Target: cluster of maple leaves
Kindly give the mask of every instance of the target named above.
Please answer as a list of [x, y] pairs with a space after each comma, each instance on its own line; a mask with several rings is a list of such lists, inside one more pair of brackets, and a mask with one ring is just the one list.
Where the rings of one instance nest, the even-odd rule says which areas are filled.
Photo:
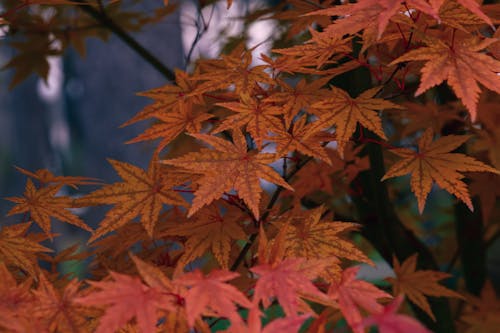
[[[345, 4], [322, 1], [289, 0], [268, 11], [274, 19], [287, 21], [289, 47], [273, 49], [273, 56], [262, 55], [263, 65], [253, 65], [252, 53], [241, 46], [217, 59], [198, 60], [190, 73], [175, 70], [175, 82], [140, 94], [154, 101], [123, 126], [153, 119], [151, 126], [128, 143], [159, 139], [147, 170], [122, 161], [109, 161], [123, 181], [105, 185], [95, 179], [54, 175], [46, 170], [32, 172], [19, 168], [28, 178], [23, 196], [7, 198], [15, 204], [8, 214], [23, 214], [22, 223], [1, 227], [0, 238], [0, 328], [10, 332], [207, 332], [222, 319], [230, 322], [226, 332], [296, 332], [307, 320], [309, 332], [326, 332], [344, 319], [352, 331], [360, 333], [375, 325], [380, 332], [430, 332], [408, 314], [397, 313], [406, 300], [435, 320], [427, 296], [465, 299], [463, 295], [437, 283], [450, 275], [439, 271], [417, 270], [417, 254], [393, 263], [392, 294], [357, 276], [361, 263], [374, 263], [348, 236], [362, 227], [355, 222], [333, 221], [329, 202], [361, 195], [354, 179], [371, 167], [367, 156], [360, 154], [365, 143], [377, 143], [387, 151], [388, 171], [380, 181], [410, 174], [410, 185], [421, 214], [434, 183], [474, 209], [463, 172], [484, 172], [499, 176], [500, 159], [493, 143], [500, 135], [495, 108], [500, 90], [500, 43], [492, 28], [500, 23], [499, 5], [481, 6], [474, 0], [361, 1]], [[76, 245], [54, 256], [40, 243], [56, 236], [51, 230], [52, 218], [90, 231], [90, 251], [78, 252]], [[467, 295], [470, 308], [461, 318], [467, 332], [481, 331], [499, 319], [494, 314], [500, 307], [490, 284], [485, 285], [482, 301]], [[373, 86], [354, 96], [331, 81], [361, 67], [369, 70]], [[90, 279], [83, 282], [58, 274], [57, 264], [70, 260], [82, 260], [91, 256]], [[72, 209], [100, 205], [112, 206], [94, 231]], [[433, 88], [446, 81], [461, 102], [441, 107], [433, 97]], [[486, 221], [494, 209], [494, 200], [478, 186], [480, 178], [469, 187], [480, 197]], [[60, 194], [64, 186], [98, 185], [98, 189], [77, 199]], [[473, 138], [489, 164], [469, 155], [452, 152]], [[468, 135], [439, 135], [450, 119], [468, 128]], [[31, 4], [81, 6], [81, 1], [27, 1], [17, 11]], [[304, 202], [320, 190], [328, 199], [309, 209]], [[264, 324], [262, 318], [278, 305], [285, 315]], [[35, 72], [46, 76], [45, 57], [32, 64]], [[1, 24], [20, 24], [12, 10]], [[19, 69], [21, 53], [7, 65]], [[293, 39], [299, 31], [309, 38], [304, 43]], [[14, 83], [28, 76], [29, 72], [17, 72]], [[17, 48], [27, 51], [32, 45], [29, 39]], [[78, 47], [82, 37], [65, 40]], [[412, 148], [395, 146], [406, 138]], [[33, 222], [44, 232], [30, 232]], [[41, 269], [39, 262], [49, 262], [51, 269]], [[397, 134], [388, 135], [387, 122]], [[481, 94], [480, 84], [491, 91]]]

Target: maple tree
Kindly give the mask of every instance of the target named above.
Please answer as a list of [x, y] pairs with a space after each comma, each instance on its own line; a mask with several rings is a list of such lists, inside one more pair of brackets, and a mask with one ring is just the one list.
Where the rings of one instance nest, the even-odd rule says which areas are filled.
[[[46, 79], [49, 71], [48, 56], [63, 55], [70, 46], [85, 55], [85, 39], [96, 36], [104, 40], [113, 32], [167, 79], [163, 86], [137, 93], [154, 101], [121, 126], [151, 120], [149, 127], [126, 144], [154, 141], [148, 168], [144, 170], [131, 161], [108, 160], [122, 181], [112, 183], [79, 176], [57, 176], [45, 169], [31, 171], [16, 167], [27, 179], [24, 194], [5, 198], [13, 204], [8, 212], [18, 222], [0, 227], [0, 330], [8, 332], [278, 332], [328, 332], [340, 329], [362, 333], [374, 326], [381, 332], [488, 332], [498, 327], [500, 307], [486, 269], [485, 251], [499, 236], [497, 201], [500, 166], [498, 139], [500, 88], [500, 4], [471, 0], [356, 1], [281, 0], [246, 14], [246, 23], [273, 19], [279, 27], [269, 54], [256, 54], [252, 46], [228, 45], [218, 58], [193, 60], [188, 69], [169, 69], [129, 34], [161, 20], [178, 9], [175, 1], [165, 1], [155, 12], [128, 11], [122, 1], [60, 0], [4, 1], [0, 21], [10, 46], [18, 51], [3, 67], [14, 70], [11, 88], [33, 73]], [[57, 253], [51, 246], [53, 220], [71, 224], [91, 233], [80, 251], [77, 244]], [[86, 280], [58, 272], [58, 265], [71, 260], [89, 261]], [[94, 231], [76, 208], [111, 205]], [[385, 261], [392, 269], [384, 282], [364, 278], [363, 270]], [[437, 246], [426, 240], [426, 222], [444, 215], [449, 222], [433, 225], [435, 235], [446, 229]], [[195, 1], [200, 9], [218, 1]], [[443, 208], [433, 200], [437, 195], [444, 197]], [[46, 7], [56, 13], [49, 19], [43, 14]], [[235, 3], [221, 0], [226, 9]], [[75, 198], [66, 189], [82, 194]], [[440, 281], [452, 276], [455, 282]], [[86, 186], [99, 187], [90, 192]]]

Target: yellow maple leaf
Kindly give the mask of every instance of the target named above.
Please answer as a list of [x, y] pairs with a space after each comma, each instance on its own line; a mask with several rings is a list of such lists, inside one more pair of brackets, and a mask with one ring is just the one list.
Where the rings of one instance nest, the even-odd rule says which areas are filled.
[[18, 267], [27, 272], [34, 277], [39, 269], [37, 261], [37, 253], [42, 252], [52, 252], [52, 250], [41, 245], [27, 237], [26, 233], [32, 222], [28, 223], [22, 223], [10, 226], [4, 226], [0, 232], [0, 261], [3, 261], [8, 264]]
[[89, 243], [106, 234], [122, 226], [140, 215], [142, 220], [139, 220], [151, 238], [163, 204], [185, 206], [186, 202], [179, 193], [173, 191], [173, 187], [184, 182], [184, 179], [179, 179], [175, 173], [169, 172], [165, 172], [161, 167], [155, 155], [151, 161], [147, 171], [127, 163], [113, 160], [109, 160], [113, 167], [124, 181], [105, 186], [93, 192], [78, 200], [78, 204], [85, 205], [114, 204], [115, 205], [108, 213], [97, 229], [89, 240]]
[[464, 177], [460, 172], [468, 171], [473, 172], [489, 172], [500, 174], [500, 171], [481, 162], [467, 155], [449, 152], [457, 148], [471, 137], [467, 135], [451, 135], [442, 137], [433, 142], [433, 132], [432, 128], [428, 128], [423, 134], [419, 141], [418, 148], [418, 152], [407, 148], [403, 148], [391, 149], [390, 151], [403, 158], [391, 166], [381, 181], [391, 178], [405, 175], [411, 173], [411, 190], [417, 196], [419, 212], [423, 212], [426, 200], [434, 181], [442, 188], [455, 196], [466, 204], [472, 212], [473, 208], [467, 186], [461, 179]]
[[181, 272], [186, 264], [190, 263], [193, 260], [204, 255], [210, 250], [215, 257], [221, 268], [228, 269], [231, 247], [233, 240], [244, 240], [248, 237], [242, 228], [238, 223], [242, 216], [242, 212], [232, 207], [224, 207], [226, 211], [223, 215], [220, 208], [217, 205], [213, 204], [203, 208], [199, 211], [188, 221], [172, 226], [160, 234], [159, 237], [168, 236], [180, 236], [187, 237], [187, 241], [184, 244], [184, 253], [180, 258], [178, 262], [176, 272]]
[[200, 151], [187, 154], [179, 158], [162, 161], [163, 163], [180, 167], [189, 170], [193, 173], [203, 175], [198, 181], [200, 186], [194, 193], [195, 197], [187, 217], [192, 215], [203, 206], [219, 198], [226, 192], [235, 189], [256, 218], [260, 219], [259, 206], [262, 190], [260, 183], [261, 178], [288, 189], [293, 190], [282, 178], [279, 174], [268, 165], [278, 158], [277, 154], [261, 153], [254, 151], [247, 151], [246, 139], [240, 130], [234, 130], [233, 135], [234, 143], [212, 135], [198, 134], [192, 134], [192, 136], [205, 142], [216, 149], [205, 148]]
[[428, 302], [425, 296], [444, 297], [449, 297], [464, 298], [460, 294], [439, 284], [438, 281], [451, 276], [450, 274], [444, 272], [429, 270], [416, 270], [416, 267], [418, 254], [417, 253], [407, 258], [401, 265], [395, 256], [393, 258], [393, 265], [396, 278], [386, 278], [393, 286], [393, 292], [395, 296], [402, 294], [406, 295], [408, 299], [423, 310], [434, 320], [436, 320]]
[[87, 231], [93, 231], [80, 218], [72, 213], [69, 208], [74, 208], [73, 199], [67, 196], [56, 196], [62, 186], [61, 184], [57, 185], [50, 185], [37, 189], [31, 180], [28, 178], [24, 197], [10, 197], [6, 199], [17, 204], [8, 212], [7, 216], [23, 213], [29, 213], [32, 220], [37, 223], [48, 236], [52, 239], [51, 230], [51, 216], [61, 221], [75, 225]]
[[375, 133], [382, 138], [387, 139], [382, 128], [382, 123], [380, 118], [376, 111], [393, 108], [394, 109], [401, 109], [402, 107], [389, 101], [374, 97], [380, 89], [380, 87], [376, 87], [365, 91], [355, 98], [353, 98], [345, 91], [339, 88], [331, 86], [331, 94], [329, 97], [311, 105], [310, 112], [318, 116], [320, 118], [312, 124], [311, 131], [324, 129], [332, 126], [336, 126], [336, 134], [340, 156], [343, 157], [344, 149], [351, 136], [355, 131], [358, 123]]

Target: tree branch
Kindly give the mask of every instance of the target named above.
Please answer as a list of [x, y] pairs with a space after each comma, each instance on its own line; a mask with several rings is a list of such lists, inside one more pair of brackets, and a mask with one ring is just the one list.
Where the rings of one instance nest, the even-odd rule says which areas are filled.
[[125, 43], [147, 62], [151, 65], [166, 78], [175, 83], [175, 73], [167, 67], [157, 58], [145, 48], [127, 32], [112, 20], [105, 12], [97, 10], [93, 7], [85, 0], [74, 0], [80, 4], [77, 7], [86, 13], [120, 38]]

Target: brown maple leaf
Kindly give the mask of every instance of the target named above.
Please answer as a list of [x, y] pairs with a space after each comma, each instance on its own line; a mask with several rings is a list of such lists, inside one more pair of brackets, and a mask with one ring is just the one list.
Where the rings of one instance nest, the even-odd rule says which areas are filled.
[[497, 295], [496, 291], [491, 281], [489, 280], [485, 282], [479, 297], [472, 295], [467, 295], [467, 300], [465, 308], [459, 320], [465, 323], [468, 326], [464, 333], [472, 333], [495, 332], [498, 328], [500, 324], [500, 300]]
[[203, 206], [221, 197], [224, 193], [233, 189], [237, 191], [239, 196], [249, 207], [257, 220], [260, 216], [259, 205], [262, 190], [259, 179], [261, 178], [288, 189], [293, 190], [282, 178], [279, 174], [268, 165], [278, 158], [275, 154], [261, 153], [254, 151], [247, 151], [247, 144], [244, 136], [240, 130], [235, 130], [233, 134], [234, 143], [211, 135], [200, 134], [192, 135], [214, 147], [215, 149], [204, 148], [199, 152], [193, 152], [179, 158], [162, 161], [163, 163], [180, 167], [189, 170], [193, 173], [204, 175], [198, 180], [200, 187], [194, 192], [195, 196], [189, 211], [188, 216], [192, 215]]
[[470, 138], [470, 136], [464, 135], [451, 135], [442, 137], [432, 143], [433, 135], [432, 128], [428, 128], [423, 134], [419, 141], [419, 152], [406, 148], [391, 149], [390, 151], [403, 158], [391, 166], [381, 181], [394, 177], [401, 176], [411, 173], [411, 190], [416, 195], [418, 202], [418, 208], [421, 214], [424, 208], [426, 199], [430, 191], [434, 180], [441, 188], [453, 194], [460, 200], [464, 202], [472, 212], [473, 208], [466, 184], [460, 180], [464, 177], [460, 172], [466, 171], [500, 173], [499, 171], [469, 156], [462, 154], [449, 152], [457, 148]]
[[32, 220], [37, 223], [48, 236], [52, 239], [51, 228], [51, 216], [61, 221], [75, 225], [87, 231], [93, 231], [81, 219], [72, 213], [69, 209], [74, 207], [73, 199], [67, 196], [56, 196], [63, 185], [50, 185], [37, 189], [29, 178], [27, 181], [24, 197], [10, 197], [6, 199], [17, 204], [8, 212], [8, 216], [16, 214], [29, 213]]
[[46, 252], [52, 252], [52, 250], [41, 245], [39, 243], [32, 240], [26, 235], [27, 231], [31, 224], [32, 223], [22, 223], [9, 226], [4, 226], [0, 232], [0, 259], [6, 263], [20, 268], [34, 277], [39, 269], [37, 261], [37, 253]]
[[478, 82], [494, 92], [500, 93], [500, 76], [496, 74], [500, 72], [500, 62], [492, 57], [481, 51], [497, 41], [493, 38], [488, 38], [481, 40], [468, 34], [457, 32], [452, 34], [448, 40], [433, 38], [428, 38], [424, 40], [427, 46], [412, 50], [393, 61], [389, 66], [412, 60], [427, 61], [421, 70], [422, 75], [420, 84], [415, 94], [417, 96], [446, 80], [454, 92], [469, 111], [472, 122], [476, 119], [478, 99], [481, 91]]
[[181, 195], [173, 190], [174, 186], [184, 182], [184, 178], [180, 179], [174, 172], [168, 172], [159, 164], [156, 155], [152, 159], [147, 171], [127, 163], [113, 160], [108, 160], [124, 181], [105, 186], [81, 198], [77, 202], [82, 205], [114, 204], [115, 205], [108, 213], [90, 239], [89, 243], [129, 222], [140, 215], [142, 224], [151, 238], [159, 215], [164, 205], [174, 205], [185, 206], [186, 202]]
[[397, 278], [386, 278], [393, 286], [393, 292], [395, 296], [403, 294], [412, 302], [423, 310], [434, 320], [436, 319], [425, 296], [444, 297], [451, 297], [464, 298], [461, 295], [439, 284], [437, 282], [452, 275], [439, 271], [425, 270], [416, 270], [418, 254], [414, 254], [406, 259], [401, 265], [395, 256], [393, 256], [393, 268]]
[[374, 97], [380, 89], [380, 87], [376, 87], [365, 91], [355, 98], [353, 98], [345, 91], [339, 88], [331, 86], [331, 95], [327, 98], [315, 103], [311, 106], [309, 111], [320, 118], [312, 124], [311, 131], [324, 129], [333, 126], [337, 129], [335, 132], [338, 144], [338, 150], [341, 157], [343, 156], [344, 149], [351, 136], [355, 131], [358, 123], [380, 136], [381, 138], [386, 139], [382, 126], [382, 123], [377, 111], [388, 109], [401, 109], [402, 107], [389, 101]]

